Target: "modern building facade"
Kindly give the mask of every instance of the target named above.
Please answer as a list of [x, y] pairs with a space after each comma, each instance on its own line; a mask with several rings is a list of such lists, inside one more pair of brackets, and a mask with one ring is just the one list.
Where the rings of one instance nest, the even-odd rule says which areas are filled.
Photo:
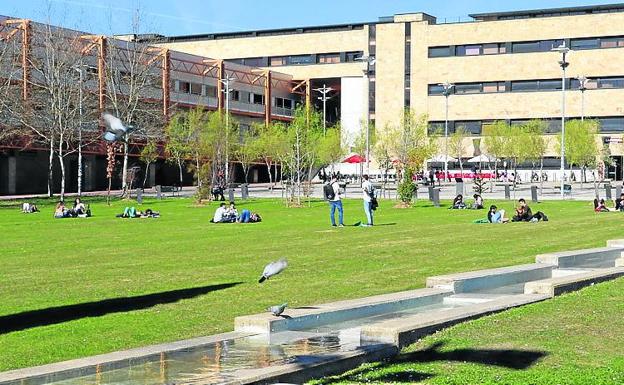
[[[568, 55], [566, 113], [567, 118], [591, 117], [601, 121], [601, 136], [607, 137], [615, 165], [610, 168], [608, 178], [622, 179], [624, 116], [624, 19], [624, 4], [477, 14], [471, 15], [472, 22], [438, 23], [435, 17], [424, 13], [401, 14], [380, 18], [377, 22], [286, 29], [168, 37], [161, 40], [159, 46], [196, 55], [225, 59], [226, 66], [240, 64], [256, 66], [269, 71], [279, 71], [308, 84], [310, 89], [326, 85], [336, 90], [331, 119], [341, 120], [343, 129], [355, 136], [369, 117], [380, 131], [387, 124], [398, 124], [405, 108], [428, 116], [432, 130], [445, 125], [445, 100], [440, 84], [447, 82], [456, 85], [449, 99], [448, 117], [450, 130], [463, 125], [477, 138], [482, 135], [484, 126], [498, 120], [520, 123], [530, 119], [544, 119], [548, 122], [549, 145], [547, 164], [557, 165], [556, 133], [560, 131], [562, 110], [560, 54], [551, 50], [563, 44], [572, 49]], [[584, 92], [580, 92], [577, 76], [589, 78]], [[474, 148], [467, 140], [465, 157], [473, 156]], [[371, 57], [374, 61], [357, 59]]]
[[[80, 61], [75, 63], [76, 71], [69, 70], [70, 81], [75, 82], [76, 89], [83, 87], [85, 95], [84, 113], [96, 119], [83, 125], [84, 130], [99, 131], [96, 120], [102, 111], [111, 110], [111, 94], [117, 91], [122, 94], [130, 87], [125, 83], [111, 89], [111, 83], [115, 77], [127, 82], [137, 62], [145, 69], [146, 85], [139, 90], [141, 100], [154, 116], [152, 134], [164, 144], [164, 126], [169, 118], [178, 111], [200, 106], [208, 110], [223, 110], [227, 107], [243, 130], [254, 122], [291, 121], [295, 107], [305, 98], [305, 92], [295, 90], [292, 75], [278, 71], [265, 72], [243, 64], [229, 63], [225, 67], [222, 60], [148, 45], [133, 35], [113, 37], [97, 36], [75, 31], [52, 27], [59, 39], [67, 39], [67, 47], [80, 57]], [[0, 17], [0, 56], [2, 87], [18, 103], [29, 103], [35, 95], [39, 75], [33, 66], [42, 60], [46, 52], [42, 35], [51, 31], [44, 25], [27, 20]], [[47, 191], [48, 147], [43, 139], [24, 126], [18, 134], [0, 141], [0, 195], [43, 193]], [[101, 140], [83, 147], [83, 191], [106, 190], [106, 147]], [[161, 159], [149, 169], [148, 185], [171, 185], [179, 183], [175, 167]], [[67, 192], [74, 192], [77, 188], [77, 155], [73, 154], [65, 158]], [[131, 142], [129, 167], [137, 166], [142, 174], [145, 167], [137, 158], [145, 140], [135, 136]], [[252, 181], [268, 180], [266, 167], [253, 167], [249, 175]], [[19, 119], [9, 118], [6, 109], [2, 109], [1, 131], [12, 124], [19, 124]], [[54, 190], [58, 191], [60, 173], [58, 161], [53, 159]], [[242, 169], [235, 165], [233, 180], [243, 180]], [[226, 104], [225, 79], [229, 79], [229, 100]], [[118, 188], [121, 182], [120, 174], [116, 173], [113, 187]], [[193, 183], [192, 176], [185, 172], [185, 184]], [[137, 175], [137, 180], [142, 181], [144, 175]]]

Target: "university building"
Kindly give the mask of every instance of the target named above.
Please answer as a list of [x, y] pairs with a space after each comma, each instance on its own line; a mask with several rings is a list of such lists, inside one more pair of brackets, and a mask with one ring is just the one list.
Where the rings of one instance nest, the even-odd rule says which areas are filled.
[[[441, 82], [456, 85], [449, 99], [448, 117], [450, 132], [460, 126], [465, 127], [478, 139], [484, 127], [499, 119], [518, 124], [533, 118], [547, 120], [549, 143], [546, 164], [558, 169], [556, 135], [561, 129], [562, 104], [560, 54], [551, 50], [563, 44], [569, 47], [566, 87], [566, 118], [590, 117], [601, 122], [601, 143], [608, 142], [615, 165], [609, 168], [607, 177], [621, 180], [624, 148], [621, 142], [624, 125], [624, 37], [624, 4], [609, 5], [473, 14], [470, 22], [445, 23], [437, 21], [435, 16], [422, 13], [397, 14], [374, 22], [269, 30], [163, 37], [158, 46], [190, 54], [223, 59], [226, 66], [247, 65], [290, 75], [295, 80], [305, 83], [307, 98], [318, 105], [316, 88], [331, 87], [335, 96], [328, 103], [328, 122], [340, 121], [344, 130], [355, 137], [369, 118], [380, 131], [387, 124], [397, 124], [405, 108], [428, 116], [431, 131], [445, 126], [445, 99]], [[466, 141], [465, 158], [474, 156], [472, 141]], [[583, 93], [579, 89], [578, 75], [588, 78]]]

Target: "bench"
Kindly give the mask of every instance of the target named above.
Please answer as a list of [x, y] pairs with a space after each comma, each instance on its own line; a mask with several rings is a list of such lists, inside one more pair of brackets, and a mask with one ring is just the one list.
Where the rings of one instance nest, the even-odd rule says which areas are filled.
[[181, 192], [181, 187], [177, 186], [155, 186], [156, 191], [158, 196], [162, 193], [171, 193], [171, 196], [174, 196], [179, 195], [180, 190]]

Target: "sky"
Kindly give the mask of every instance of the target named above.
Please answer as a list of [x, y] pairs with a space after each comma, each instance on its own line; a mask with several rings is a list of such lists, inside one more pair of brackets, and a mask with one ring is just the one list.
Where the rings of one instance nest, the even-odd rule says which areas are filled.
[[549, 1], [525, 0], [494, 1], [490, 0], [287, 0], [119, 0], [0, 0], [0, 14], [18, 18], [25, 18], [95, 34], [155, 33], [171, 36], [323, 25], [377, 21], [379, 17], [408, 12], [424, 12], [437, 17], [441, 21], [469, 20], [468, 14], [476, 13], [604, 4], [609, 0], [597, 1], [555, 0]]

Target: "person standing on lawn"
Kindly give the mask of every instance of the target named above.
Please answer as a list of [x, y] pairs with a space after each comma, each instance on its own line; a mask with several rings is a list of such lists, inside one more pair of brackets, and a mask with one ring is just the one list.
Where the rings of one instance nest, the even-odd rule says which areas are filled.
[[362, 226], [373, 226], [373, 208], [374, 188], [372, 184], [369, 179], [369, 175], [363, 175], [363, 180], [361, 188], [362, 188], [362, 194], [364, 209], [366, 216], [367, 220], [367, 224]]
[[324, 191], [325, 199], [329, 202], [330, 208], [330, 219], [332, 227], [336, 227], [335, 214], [336, 209], [338, 210], [339, 222], [338, 227], [344, 227], [343, 218], [343, 208], [341, 198], [340, 186], [338, 182], [338, 178], [337, 175], [333, 175], [330, 182], [324, 186]]

